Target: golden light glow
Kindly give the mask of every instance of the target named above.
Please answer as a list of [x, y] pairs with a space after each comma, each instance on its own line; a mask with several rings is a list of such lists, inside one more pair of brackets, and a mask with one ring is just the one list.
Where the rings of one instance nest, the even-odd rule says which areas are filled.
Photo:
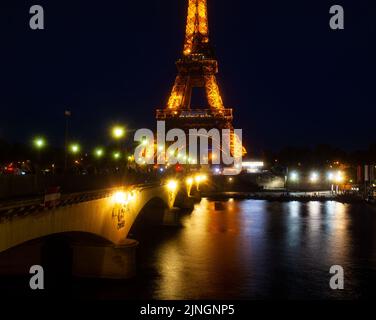
[[114, 193], [112, 197], [112, 201], [114, 204], [125, 205], [129, 204], [131, 201], [135, 200], [136, 196], [135, 192], [133, 191], [118, 191]]
[[123, 138], [125, 134], [125, 130], [124, 127], [118, 126], [116, 126], [112, 128], [112, 135], [115, 139], [119, 139]]
[[172, 192], [177, 190], [178, 184], [176, 180], [169, 180], [167, 183], [167, 187], [169, 191], [173, 191]]
[[[214, 74], [204, 76], [205, 84], [206, 94], [210, 108], [218, 110], [224, 109], [223, 101], [220, 92], [216, 78]], [[168, 101], [168, 109], [178, 109], [185, 104], [182, 98], [186, 96], [186, 89], [188, 85], [188, 79], [179, 75], [176, 78], [171, 94]]]
[[[200, 51], [201, 45], [209, 42], [207, 2], [206, 0], [188, 0], [188, 8], [185, 40], [183, 52], [185, 56], [196, 54], [203, 54]], [[224, 109], [223, 102], [215, 75], [217, 72], [217, 65], [215, 60], [210, 61], [207, 57], [209, 64], [205, 64], [204, 69], [204, 86], [205, 86], [208, 103], [211, 109], [221, 110]], [[169, 109], [174, 110], [185, 107], [189, 108], [190, 100], [190, 93], [191, 81], [189, 76], [179, 73], [175, 80], [173, 88], [168, 101], [167, 106]]]
[[177, 109], [181, 107], [183, 103], [183, 97], [184, 95], [187, 82], [185, 78], [178, 75], [175, 80], [171, 95], [170, 96], [168, 102], [168, 108], [171, 109]]
[[194, 181], [193, 177], [188, 177], [186, 180], [187, 189], [187, 193], [188, 197], [191, 195], [191, 191]]
[[209, 76], [205, 76], [205, 81], [206, 93], [210, 107], [214, 109], [222, 109], [224, 108], [222, 98], [220, 94], [219, 88], [216, 80], [215, 75], [207, 75]]
[[207, 7], [207, 0], [189, 0], [187, 20], [186, 29], [186, 35], [184, 47], [184, 54], [188, 55], [192, 53], [193, 49], [195, 35], [200, 34], [202, 43], [207, 43], [209, 40], [208, 22]]
[[207, 181], [208, 178], [207, 175], [203, 174], [199, 174], [195, 176], [195, 181], [198, 185], [199, 184], [203, 182]]
[[128, 200], [129, 202], [135, 200], [136, 197], [136, 193], [133, 191], [128, 192], [128, 196], [127, 194]]
[[327, 176], [329, 181], [337, 183], [343, 183], [345, 181], [345, 177], [344, 172], [340, 171], [336, 171], [338, 172], [329, 172]]
[[201, 182], [203, 182], [207, 181], [208, 178], [207, 175], [202, 175], [200, 176], [201, 178]]
[[122, 191], [117, 191], [112, 197], [112, 199], [113, 203], [118, 204], [126, 204], [127, 202], [127, 196], [126, 192]]
[[338, 171], [335, 176], [335, 181], [336, 183], [340, 183], [344, 182], [345, 178], [344, 173], [342, 171]]
[[238, 135], [233, 132], [231, 135], [230, 141], [231, 143], [231, 151], [234, 157], [236, 158], [240, 158], [241, 156], [245, 156], [247, 153], [247, 151], [245, 147], [243, 146], [242, 141]]

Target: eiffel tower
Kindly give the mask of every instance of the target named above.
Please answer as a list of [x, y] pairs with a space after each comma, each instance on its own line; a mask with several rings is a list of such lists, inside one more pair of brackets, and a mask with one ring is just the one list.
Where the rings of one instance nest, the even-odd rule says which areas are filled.
[[[166, 129], [178, 128], [186, 131], [192, 128], [200, 129], [203, 128], [209, 130], [213, 128], [220, 129], [228, 129], [233, 130], [233, 114], [232, 109], [224, 107], [217, 81], [216, 76], [218, 72], [218, 64], [213, 50], [209, 42], [208, 13], [206, 0], [188, 0], [188, 11], [184, 46], [181, 58], [176, 63], [178, 73], [171, 94], [165, 107], [157, 110], [157, 121], [166, 121]], [[192, 92], [194, 88], [204, 88], [206, 93], [207, 106], [191, 106], [192, 96]]]

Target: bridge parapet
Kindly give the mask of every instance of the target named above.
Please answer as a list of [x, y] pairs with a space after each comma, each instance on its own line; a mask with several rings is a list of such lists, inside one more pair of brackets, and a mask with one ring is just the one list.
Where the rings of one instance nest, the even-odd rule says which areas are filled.
[[[76, 204], [110, 197], [119, 190], [124, 190], [125, 187], [116, 187], [112, 188], [109, 188], [98, 190], [67, 194], [62, 195], [58, 201], [55, 201], [54, 205], [50, 206], [46, 206], [44, 202], [44, 197], [37, 197], [30, 199], [4, 202], [0, 203], [0, 222], [14, 217], [27, 215], [42, 211], [46, 211]], [[159, 186], [159, 184], [154, 183], [150, 184], [143, 184], [130, 186], [129, 189], [142, 191], [147, 188]]]
[[158, 198], [170, 208], [174, 205], [177, 190], [170, 190], [166, 185], [154, 184], [145, 184], [128, 187], [109, 189], [92, 192], [74, 194], [63, 196], [56, 206], [47, 208], [42, 205], [40, 198], [17, 204], [10, 204], [0, 207], [0, 252], [28, 241], [53, 234], [73, 232], [84, 232], [97, 235], [115, 244], [121, 243], [126, 237], [135, 220], [146, 204], [153, 199]]

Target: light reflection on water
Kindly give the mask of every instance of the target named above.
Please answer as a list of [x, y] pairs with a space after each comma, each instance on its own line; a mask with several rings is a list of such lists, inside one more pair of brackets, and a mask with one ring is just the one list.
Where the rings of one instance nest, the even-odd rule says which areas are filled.
[[[376, 213], [374, 209], [365, 205], [351, 205], [334, 202], [314, 202], [302, 203], [295, 201], [285, 203], [256, 200], [235, 201], [231, 200], [218, 203], [204, 199], [191, 214], [183, 217], [182, 228], [174, 232], [174, 236], [155, 244], [152, 258], [143, 264], [149, 268], [153, 268], [158, 276], [151, 279], [152, 287], [151, 297], [157, 299], [171, 299], [232, 298], [236, 299], [275, 298], [321, 299], [330, 298], [351, 298], [366, 297], [370, 292], [372, 286], [370, 282], [375, 280], [375, 255], [373, 250], [376, 236], [371, 227], [376, 228]], [[329, 287], [329, 268], [335, 264], [342, 265], [345, 269], [345, 291], [332, 291]], [[353, 227], [362, 227], [365, 233], [354, 232]], [[368, 243], [356, 238], [365, 236], [372, 240]]]
[[[264, 299], [268, 298], [289, 299], [347, 299], [370, 298], [376, 282], [376, 208], [363, 204], [350, 205], [330, 201], [326, 202], [271, 202], [259, 200], [251, 200], [214, 202], [203, 198], [192, 213], [182, 216], [181, 227], [164, 227], [153, 229], [145, 239], [140, 239], [140, 244], [138, 261], [139, 269], [137, 278], [129, 282], [111, 282], [103, 286], [92, 285], [89, 294], [105, 298], [188, 299]], [[332, 265], [342, 265], [345, 271], [345, 291], [334, 291], [329, 288], [330, 275], [329, 270]]]

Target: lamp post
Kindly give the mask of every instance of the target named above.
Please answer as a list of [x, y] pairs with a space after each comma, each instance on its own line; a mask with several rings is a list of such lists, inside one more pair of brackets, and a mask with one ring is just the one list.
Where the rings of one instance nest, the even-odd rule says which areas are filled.
[[[118, 150], [122, 150], [121, 149], [120, 141], [125, 137], [126, 133], [125, 127], [121, 125], [115, 125], [111, 130], [111, 134], [113, 139], [116, 140], [116, 147]], [[113, 154], [113, 159], [115, 160], [119, 160], [121, 157], [121, 152], [119, 151], [115, 151]], [[121, 171], [123, 171], [123, 167], [121, 166], [120, 165]]]
[[46, 146], [46, 140], [42, 137], [39, 136], [34, 138], [33, 143], [34, 148], [37, 150], [37, 160], [35, 166], [35, 172], [36, 170], [35, 179], [35, 184], [38, 189], [40, 189], [39, 186], [39, 179], [40, 167], [39, 163], [41, 162], [41, 152]]
[[37, 174], [39, 171], [39, 165], [41, 161], [41, 152], [46, 146], [46, 141], [43, 137], [39, 136], [34, 138], [33, 143], [34, 148], [37, 150], [37, 162], [36, 166]]
[[103, 148], [99, 147], [94, 150], [94, 157], [96, 158], [97, 162], [95, 166], [95, 172], [97, 175], [98, 168], [97, 166], [99, 161], [103, 158], [104, 154], [105, 153]]
[[[73, 143], [69, 145], [68, 149], [69, 153], [73, 156], [79, 155], [81, 150], [81, 146], [77, 143]], [[79, 161], [77, 160], [74, 161], [76, 162], [74, 163], [79, 164]]]

